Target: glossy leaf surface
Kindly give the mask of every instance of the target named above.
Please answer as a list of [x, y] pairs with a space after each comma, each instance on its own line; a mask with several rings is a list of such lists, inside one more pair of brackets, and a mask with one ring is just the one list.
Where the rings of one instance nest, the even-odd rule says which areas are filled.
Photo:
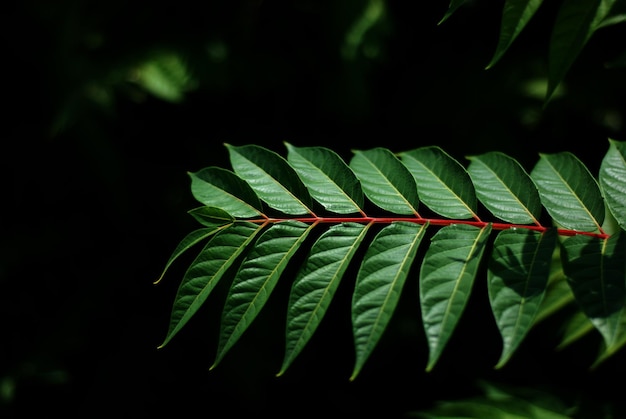
[[464, 310], [469, 298], [480, 261], [485, 248], [486, 241], [491, 231], [491, 226], [483, 228], [460, 224], [454, 224], [442, 228], [434, 235], [422, 263], [420, 274], [419, 290], [423, 324], [429, 347], [429, 358], [426, 370], [430, 370], [434, 367], [453, 332]]
[[246, 181], [255, 192], [268, 206], [286, 214], [294, 215], [313, 214], [309, 208], [311, 204], [310, 194], [294, 170], [282, 156], [266, 148], [254, 145], [234, 146], [227, 144], [231, 163], [236, 174]]
[[599, 176], [599, 181], [607, 204], [611, 212], [622, 229], [626, 228], [626, 182], [623, 180], [626, 179], [626, 143], [613, 140], [609, 140], [609, 148], [602, 161]]
[[365, 194], [373, 203], [385, 210], [395, 214], [416, 215], [419, 204], [418, 193], [414, 178], [408, 170], [392, 152], [383, 148], [375, 148], [368, 150], [355, 150], [349, 165], [361, 182]]
[[272, 226], [261, 235], [239, 269], [231, 285], [223, 311], [222, 316], [218, 350], [215, 360], [211, 368], [215, 367], [251, 324], [267, 301], [288, 262], [312, 229], [312, 226], [297, 221], [285, 221]]
[[349, 264], [356, 251], [363, 240], [371, 224], [343, 223], [331, 227], [323, 233], [313, 245], [292, 286], [289, 302], [286, 327], [286, 347], [284, 359], [281, 369], [277, 375], [282, 375], [308, 342], [322, 320], [331, 302]]
[[246, 218], [261, 216], [262, 205], [256, 194], [248, 184], [237, 176], [232, 171], [217, 167], [209, 167], [194, 173], [190, 172], [189, 175], [191, 179], [191, 191], [195, 199], [207, 206], [212, 207], [219, 208], [235, 217]]
[[189, 320], [197, 311], [204, 302], [226, 271], [263, 227], [245, 222], [238, 223], [222, 231], [211, 239], [188, 268], [179, 286], [172, 310], [169, 329], [165, 341], [159, 346], [163, 347]]
[[604, 204], [598, 184], [588, 170], [577, 157], [567, 151], [553, 154], [541, 154], [539, 160], [530, 174], [537, 187], [542, 203], [556, 223], [568, 229], [591, 232], [599, 231], [605, 216]]
[[477, 201], [473, 184], [466, 170], [454, 159], [439, 147], [430, 146], [399, 153], [402, 162], [409, 170], [415, 179], [420, 200], [433, 211], [445, 217], [463, 219], [476, 218]]
[[400, 222], [394, 222], [381, 230], [373, 240], [364, 257], [358, 274], [352, 301], [352, 321], [356, 355], [355, 365], [351, 377], [351, 381], [357, 376], [379, 341], [390, 320], [395, 309], [418, 248], [427, 226], [414, 223]]
[[541, 214], [542, 207], [538, 192], [530, 177], [517, 161], [500, 152], [491, 152], [480, 155], [469, 156], [470, 164], [467, 170], [474, 184], [478, 198], [493, 215], [500, 219], [510, 223], [519, 224], [539, 224], [538, 219]]
[[296, 147], [286, 142], [288, 153], [288, 161], [298, 174], [308, 189], [314, 199], [329, 211], [340, 214], [347, 214], [361, 212], [364, 202], [364, 197], [360, 182], [344, 161], [333, 151], [323, 147]]

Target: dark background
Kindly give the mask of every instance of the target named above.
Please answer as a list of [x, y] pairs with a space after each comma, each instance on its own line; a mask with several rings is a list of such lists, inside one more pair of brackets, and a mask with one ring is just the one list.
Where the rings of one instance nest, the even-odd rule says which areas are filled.
[[[514, 157], [529, 171], [541, 152], [573, 151], [595, 175], [608, 146], [607, 137], [624, 141], [626, 79], [623, 69], [609, 65], [624, 49], [624, 25], [606, 28], [594, 35], [568, 74], [561, 93], [545, 106], [541, 96], [533, 93], [534, 82], [545, 82], [549, 37], [559, 2], [547, 2], [495, 68], [485, 70], [497, 43], [502, 4], [485, 1], [468, 2], [444, 23], [437, 24], [447, 10], [446, 2], [269, 1], [197, 2], [182, 0], [167, 5], [120, 1], [96, 2], [32, 0], [7, 7], [4, 28], [5, 111], [2, 158], [3, 210], [0, 237], [0, 417], [26, 417], [38, 412], [84, 417], [153, 417], [173, 411], [178, 418], [198, 412], [208, 417], [239, 417], [256, 414], [296, 417], [385, 413], [387, 418], [432, 406], [435, 401], [471, 396], [479, 379], [546, 390], [584, 411], [619, 416], [621, 389], [612, 383], [624, 376], [624, 354], [618, 354], [594, 372], [588, 370], [600, 340], [594, 333], [561, 352], [554, 352], [562, 319], [558, 316], [538, 325], [506, 368], [495, 371], [501, 343], [489, 311], [485, 287], [479, 283], [465, 315], [435, 370], [425, 374], [427, 347], [420, 325], [416, 281], [409, 281], [391, 325], [356, 382], [348, 382], [354, 361], [349, 308], [349, 284], [345, 284], [313, 339], [283, 377], [275, 378], [282, 359], [288, 283], [281, 283], [258, 318], [217, 368], [208, 372], [215, 355], [220, 314], [227, 283], [217, 288], [199, 313], [165, 348], [157, 350], [165, 335], [176, 288], [192, 255], [177, 261], [160, 284], [153, 284], [178, 241], [198, 225], [185, 212], [197, 206], [190, 193], [187, 172], [214, 165], [230, 168], [224, 143], [263, 145], [285, 156], [284, 140], [298, 146], [326, 146], [349, 160], [351, 150], [382, 146], [396, 152], [436, 144], [464, 164], [464, 156], [497, 150]], [[179, 101], [157, 96], [137, 82], [137, 70], [148, 61], [173, 53], [185, 64], [190, 81]], [[384, 13], [352, 45], [345, 40], [367, 5], [384, 7]]]

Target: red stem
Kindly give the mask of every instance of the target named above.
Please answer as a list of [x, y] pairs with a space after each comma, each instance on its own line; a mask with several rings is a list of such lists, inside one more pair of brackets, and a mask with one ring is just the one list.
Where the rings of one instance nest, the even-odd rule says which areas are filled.
[[[364, 223], [389, 223], [397, 221], [412, 222], [422, 224], [430, 223], [430, 225], [445, 226], [453, 224], [466, 224], [482, 228], [490, 224], [494, 230], [518, 229], [526, 229], [535, 231], [544, 232], [550, 228], [539, 225], [524, 225], [501, 223], [493, 223], [482, 221], [454, 220], [446, 219], [430, 219], [418, 217], [371, 217], [367, 216], [359, 217], [314, 217], [299, 217], [286, 219], [272, 218], [266, 218], [250, 220], [246, 220], [255, 223], [268, 223], [285, 221], [290, 220], [299, 221], [305, 223], [343, 223], [347, 222]], [[596, 233], [565, 229], [557, 229], [559, 235], [565, 236], [584, 235], [606, 239], [610, 235], [603, 233]]]

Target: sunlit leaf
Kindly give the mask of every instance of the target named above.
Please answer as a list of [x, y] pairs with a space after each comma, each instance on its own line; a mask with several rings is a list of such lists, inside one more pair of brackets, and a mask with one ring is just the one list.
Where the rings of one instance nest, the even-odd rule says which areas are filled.
[[203, 207], [195, 208], [187, 212], [198, 222], [206, 227], [211, 228], [220, 227], [233, 222], [234, 218], [229, 214], [225, 211], [220, 208], [214, 207], [205, 206]]
[[282, 375], [305, 346], [312, 336], [325, 315], [346, 270], [356, 251], [363, 240], [371, 224], [342, 223], [331, 227], [323, 233], [313, 245], [292, 286], [289, 302], [286, 327], [286, 349], [282, 366], [277, 376]]
[[387, 211], [397, 214], [416, 215], [419, 204], [417, 188], [413, 176], [397, 157], [390, 151], [384, 148], [375, 148], [367, 150], [355, 150], [349, 165], [361, 182], [365, 194], [374, 204]]
[[621, 142], [609, 139], [610, 146], [602, 161], [599, 174], [599, 182], [607, 204], [612, 214], [621, 228], [626, 230], [626, 142]]
[[284, 213], [292, 215], [313, 214], [313, 210], [309, 209], [311, 203], [311, 197], [306, 187], [302, 182], [295, 171], [283, 157], [274, 152], [263, 147], [254, 145], [236, 146], [226, 144], [229, 154], [231, 163], [236, 174], [247, 182], [256, 193], [268, 206]]
[[429, 348], [429, 358], [426, 370], [429, 371], [434, 367], [453, 332], [462, 314], [469, 299], [476, 274], [478, 269], [488, 236], [491, 231], [491, 224], [483, 228], [460, 224], [454, 224], [449, 226], [441, 228], [433, 237], [423, 260], [420, 273], [420, 287], [419, 291], [423, 322]]
[[159, 283], [175, 260], [192, 247], [197, 244], [223, 229], [224, 225], [216, 225], [210, 228], [201, 228], [189, 233], [181, 240], [172, 253], [159, 277], [154, 283], [155, 284]]
[[188, 173], [191, 179], [191, 191], [194, 198], [206, 206], [219, 208], [235, 217], [246, 218], [263, 216], [261, 211], [262, 205], [258, 197], [248, 184], [231, 171], [217, 167], [208, 167], [194, 173]]
[[401, 292], [427, 225], [404, 222], [394, 222], [381, 230], [373, 240], [364, 257], [359, 270], [352, 301], [352, 320], [356, 357], [355, 365], [350, 379], [354, 380], [361, 370], [364, 364], [376, 346], [388, 324], [399, 300]]
[[464, 167], [438, 146], [430, 146], [399, 153], [402, 162], [409, 170], [415, 179], [420, 200], [433, 211], [445, 217], [461, 219], [476, 218], [477, 200], [473, 184]]
[[219, 343], [216, 357], [211, 369], [215, 367], [251, 324], [267, 301], [277, 282], [292, 256], [298, 249], [313, 227], [297, 221], [285, 221], [273, 225], [261, 235], [239, 269], [230, 287], [222, 315]]
[[545, 294], [549, 276], [552, 256], [556, 241], [556, 229], [550, 229], [543, 233], [520, 229], [510, 229], [499, 232], [494, 242], [492, 255], [489, 261], [488, 278], [488, 292], [493, 314], [503, 340], [503, 348], [496, 368], [500, 368], [507, 363], [531, 328]]
[[308, 189], [313, 198], [329, 211], [341, 214], [346, 214], [362, 212], [364, 197], [360, 182], [348, 166], [334, 151], [321, 147], [297, 147], [285, 142], [288, 152], [288, 161], [298, 174]]
[[165, 340], [159, 347], [165, 346], [171, 339], [191, 318], [198, 310], [227, 270], [232, 265], [236, 259], [246, 248], [263, 227], [248, 222], [237, 222], [237, 223], [215, 235], [207, 244], [188, 268], [178, 289], [171, 314], [169, 329]]
[[586, 167], [572, 153], [566, 152], [551, 154], [540, 154], [540, 158], [531, 173], [531, 177], [537, 186], [542, 203], [552, 218], [560, 225], [568, 229], [591, 232], [599, 231], [605, 216], [604, 202], [598, 184]]
[[517, 224], [539, 224], [538, 218], [540, 217], [542, 209], [540, 197], [536, 187], [530, 177], [517, 161], [500, 152], [489, 152], [481, 155], [469, 156], [470, 164], [467, 170], [474, 184], [478, 198], [493, 215], [507, 222]]

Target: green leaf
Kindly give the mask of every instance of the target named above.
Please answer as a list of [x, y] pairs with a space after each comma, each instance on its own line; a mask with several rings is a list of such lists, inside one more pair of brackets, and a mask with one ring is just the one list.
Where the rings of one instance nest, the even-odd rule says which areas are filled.
[[562, 243], [562, 251], [564, 271], [577, 302], [583, 311], [601, 334], [608, 349], [614, 346], [624, 331], [623, 317], [625, 317], [626, 299], [626, 235], [618, 233], [606, 239], [584, 235], [579, 235], [567, 238]]
[[159, 283], [162, 279], [169, 268], [178, 257], [195, 245], [214, 234], [225, 228], [227, 226], [220, 226], [216, 225], [210, 228], [201, 228], [187, 234], [179, 243], [174, 250], [167, 262], [160, 276], [154, 283], [155, 284]]
[[622, 229], [626, 229], [626, 142], [621, 142], [609, 139], [610, 144], [609, 148], [602, 161], [599, 174], [599, 182], [608, 207], [618, 224]]
[[228, 351], [238, 340], [256, 317], [269, 298], [279, 278], [293, 255], [305, 239], [315, 224], [309, 225], [296, 221], [284, 221], [273, 225], [261, 235], [239, 269], [230, 287], [222, 314], [221, 327], [217, 354], [214, 362], [210, 369], [215, 368]]
[[395, 214], [418, 215], [417, 210], [419, 203], [417, 188], [413, 177], [404, 164], [390, 151], [384, 148], [376, 148], [365, 151], [355, 150], [349, 165], [359, 179], [366, 196], [376, 205], [385, 210]]
[[430, 146], [399, 153], [402, 162], [408, 169], [415, 179], [420, 200], [433, 211], [440, 215], [450, 218], [463, 219], [472, 218], [479, 219], [476, 214], [477, 202], [474, 186], [466, 170], [454, 159], [439, 147], [435, 146]]
[[596, 330], [593, 324], [585, 314], [583, 311], [576, 311], [575, 313], [563, 322], [561, 339], [556, 348], [558, 350], [562, 350], [573, 343], [591, 332]]
[[446, 12], [442, 18], [438, 23], [438, 25], [442, 24], [444, 22], [461, 6], [466, 3], [470, 0], [451, 0], [448, 8]]
[[247, 222], [238, 222], [213, 237], [190, 265], [178, 289], [171, 314], [169, 328], [165, 340], [158, 348], [165, 346], [172, 338], [191, 318], [206, 300], [212, 290], [235, 260], [245, 249], [263, 227]]
[[286, 348], [282, 366], [277, 376], [281, 376], [287, 369], [306, 345], [322, 320], [331, 302], [348, 266], [360, 244], [363, 240], [371, 224], [364, 225], [353, 223], [343, 223], [333, 226], [326, 230], [313, 245], [292, 286], [289, 302], [286, 326]]
[[198, 222], [206, 227], [212, 228], [219, 227], [232, 223], [235, 219], [229, 214], [220, 208], [204, 206], [190, 210], [187, 212], [195, 218]]
[[373, 240], [365, 255], [359, 270], [352, 301], [352, 319], [356, 357], [355, 365], [350, 380], [354, 380], [361, 370], [365, 362], [375, 348], [390, 320], [398, 302], [404, 284], [427, 226], [408, 222], [394, 222], [381, 230]]
[[538, 218], [540, 217], [542, 209], [541, 201], [536, 187], [528, 174], [516, 160], [500, 152], [489, 152], [481, 155], [467, 157], [471, 162], [468, 168], [468, 172], [474, 184], [478, 198], [493, 215], [507, 222], [517, 224], [539, 224]]
[[558, 258], [558, 270], [554, 268], [555, 264], [553, 255], [552, 271], [547, 284], [546, 292], [535, 318], [535, 324], [549, 317], [558, 311], [575, 302], [574, 296], [563, 272], [560, 260], [559, 246], [557, 246], [554, 251]]
[[420, 270], [420, 296], [423, 324], [429, 347], [429, 358], [426, 370], [430, 371], [435, 365], [454, 330], [464, 310], [471, 293], [472, 287], [489, 234], [491, 230], [491, 225], [481, 228], [463, 224], [454, 224], [442, 228], [431, 238], [431, 244], [426, 253]]
[[581, 51], [593, 34], [600, 26], [609, 13], [616, 0], [564, 0], [558, 12], [551, 37], [549, 48], [548, 65], [548, 86], [546, 101], [550, 99], [557, 87], [561, 83], [569, 69]]
[[262, 205], [259, 199], [249, 185], [231, 171], [217, 167], [209, 167], [194, 173], [188, 173], [191, 179], [191, 192], [195, 199], [207, 206], [220, 208], [235, 217], [246, 218], [263, 216], [261, 211]]
[[309, 208], [311, 204], [311, 197], [306, 187], [302, 182], [295, 171], [283, 157], [274, 152], [263, 147], [254, 145], [236, 146], [226, 144], [234, 171], [247, 182], [260, 198], [270, 207], [289, 215], [314, 214]]
[[531, 172], [531, 176], [537, 187], [543, 205], [556, 223], [568, 229], [590, 232], [601, 231], [601, 227], [605, 214], [604, 202], [598, 184], [586, 167], [572, 154], [568, 152], [563, 152], [552, 154], [540, 154], [540, 159]]
[[314, 199], [329, 211], [340, 214], [361, 213], [364, 202], [364, 197], [360, 182], [348, 166], [334, 151], [321, 147], [297, 147], [285, 142], [288, 152], [288, 161], [298, 174]]
[[500, 359], [495, 368], [500, 368], [506, 364], [523, 340], [533, 325], [546, 291], [550, 271], [552, 255], [556, 244], [556, 229], [550, 229], [543, 233], [536, 232], [524, 229], [510, 229], [501, 231], [495, 239], [488, 269], [488, 294], [493, 313], [499, 330], [503, 340], [503, 348]]
[[502, 15], [499, 40], [494, 55], [485, 69], [488, 69], [495, 65], [522, 31], [541, 5], [544, 0], [506, 0], [504, 6]]

